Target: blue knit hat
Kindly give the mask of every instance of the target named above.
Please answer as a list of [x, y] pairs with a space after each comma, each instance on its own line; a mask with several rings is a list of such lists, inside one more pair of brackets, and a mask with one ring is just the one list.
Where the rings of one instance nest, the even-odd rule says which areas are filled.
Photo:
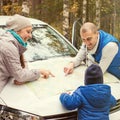
[[94, 84], [100, 84], [101, 83], [102, 85], [103, 81], [103, 74], [101, 69], [98, 65], [94, 64], [93, 64], [87, 68], [85, 72], [85, 82], [84, 80], [85, 85]]

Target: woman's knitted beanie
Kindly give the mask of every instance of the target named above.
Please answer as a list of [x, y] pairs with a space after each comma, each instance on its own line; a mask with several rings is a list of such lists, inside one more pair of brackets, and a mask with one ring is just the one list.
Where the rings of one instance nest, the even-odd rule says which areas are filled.
[[28, 18], [17, 14], [16, 14], [12, 16], [11, 16], [6, 23], [6, 25], [8, 29], [9, 30], [13, 30], [17, 32], [18, 31], [24, 28], [31, 26], [32, 28], [32, 25]]

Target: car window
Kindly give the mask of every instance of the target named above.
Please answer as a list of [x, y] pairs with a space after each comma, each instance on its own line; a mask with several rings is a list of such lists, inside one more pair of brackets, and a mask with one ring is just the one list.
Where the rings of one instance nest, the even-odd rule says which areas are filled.
[[75, 56], [76, 54], [76, 50], [66, 41], [55, 31], [53, 29], [46, 25], [42, 25], [44, 26], [34, 27], [33, 26], [32, 37], [33, 38], [28, 41], [28, 47], [27, 45], [28, 50], [25, 53], [26, 59], [29, 61], [43, 60], [46, 59], [53, 57], [66, 56]]

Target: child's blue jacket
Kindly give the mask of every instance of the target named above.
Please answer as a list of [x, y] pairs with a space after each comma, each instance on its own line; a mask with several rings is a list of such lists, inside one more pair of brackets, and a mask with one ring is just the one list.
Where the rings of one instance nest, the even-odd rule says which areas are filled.
[[74, 91], [71, 95], [66, 93], [62, 93], [60, 96], [60, 100], [62, 104], [65, 108], [69, 110], [73, 110], [77, 108], [78, 110], [78, 120], [109, 120], [109, 112], [110, 108], [116, 105], [116, 99], [111, 95], [111, 91], [110, 86], [103, 84], [93, 84], [91, 85], [81, 86]]

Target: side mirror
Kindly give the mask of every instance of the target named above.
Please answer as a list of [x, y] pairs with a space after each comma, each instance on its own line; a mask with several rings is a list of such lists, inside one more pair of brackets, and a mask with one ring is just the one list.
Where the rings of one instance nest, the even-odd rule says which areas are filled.
[[80, 47], [82, 43], [82, 41], [80, 35], [80, 28], [82, 24], [82, 21], [80, 17], [79, 19], [78, 19], [73, 23], [72, 32], [72, 44], [78, 49], [80, 49]]

